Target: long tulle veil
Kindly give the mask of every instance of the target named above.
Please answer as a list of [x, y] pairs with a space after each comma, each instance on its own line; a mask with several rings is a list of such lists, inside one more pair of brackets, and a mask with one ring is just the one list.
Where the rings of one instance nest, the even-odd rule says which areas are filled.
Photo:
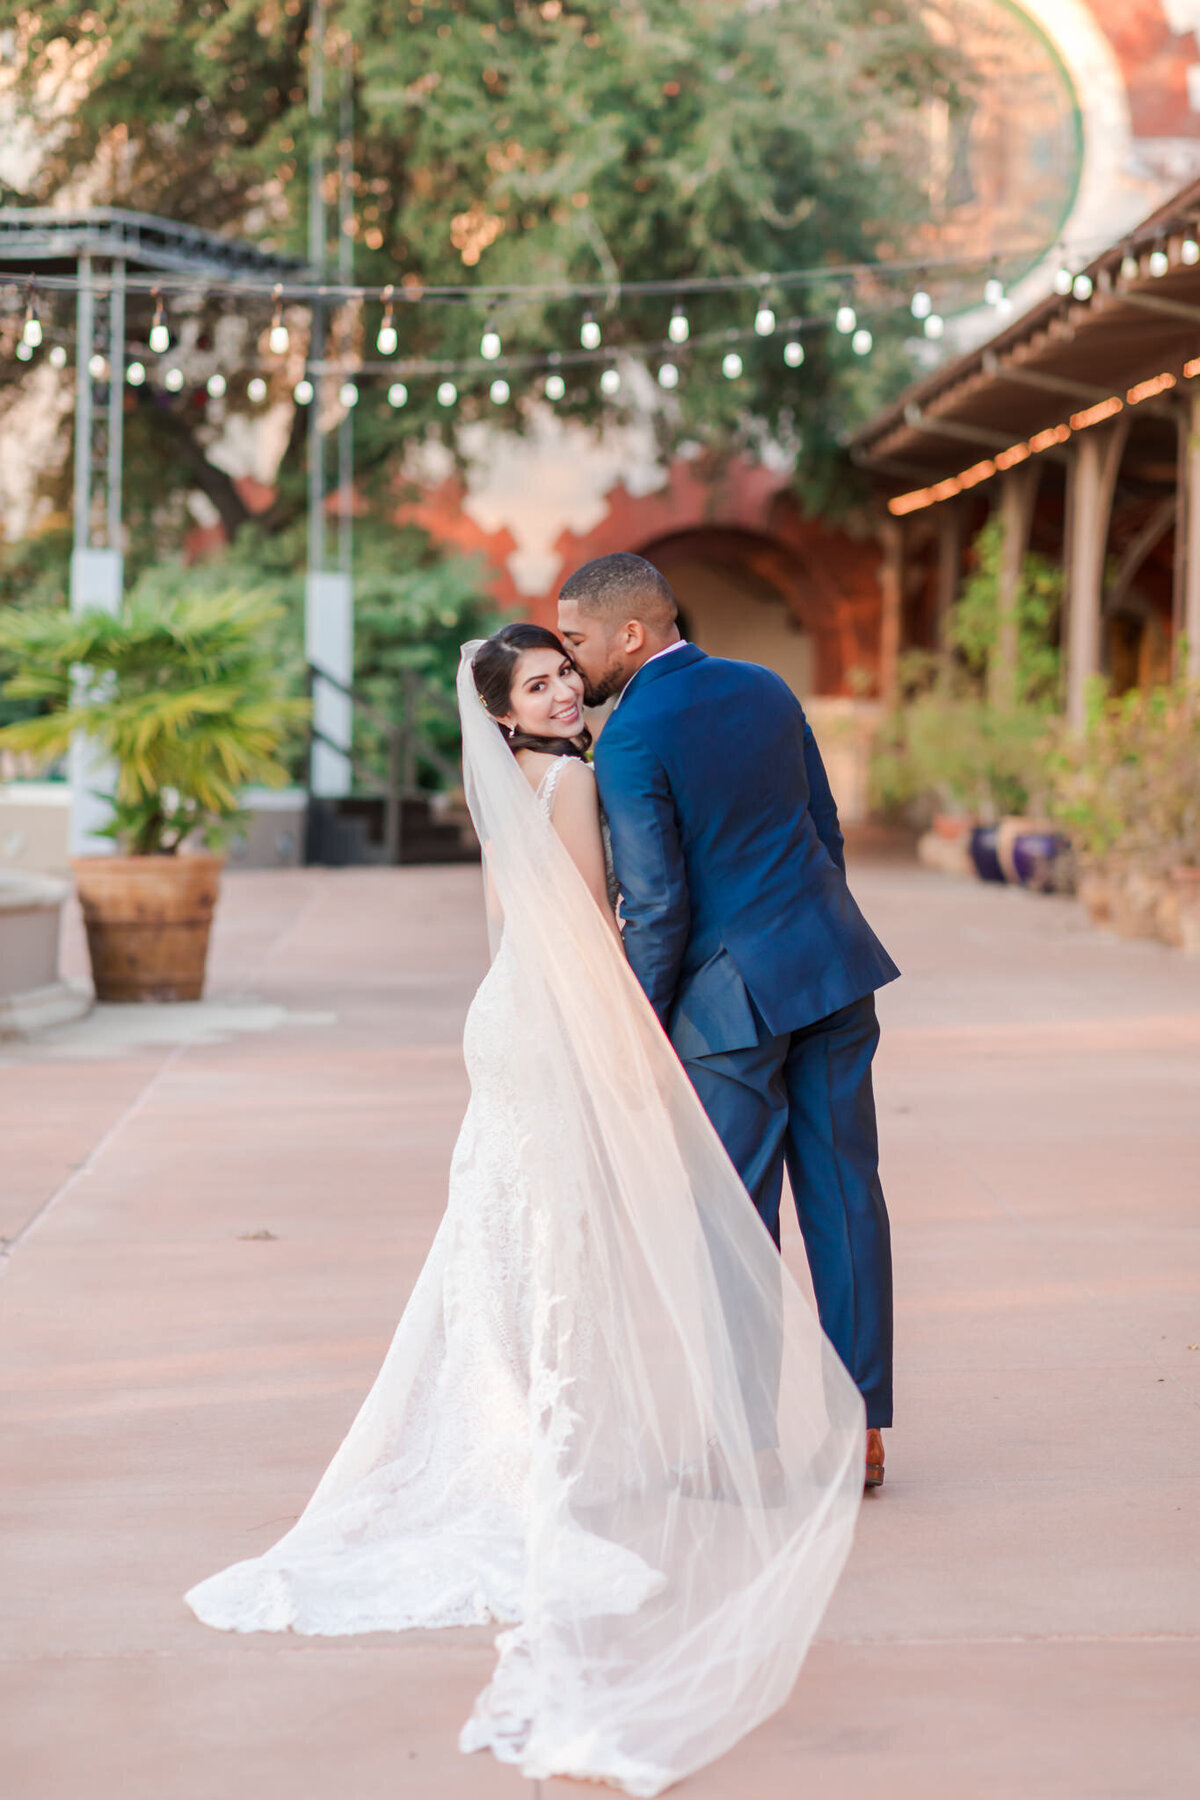
[[[520, 1177], [534, 1220], [536, 1289], [529, 1403], [533, 1440], [523, 1621], [500, 1638], [500, 1663], [463, 1737], [465, 1748], [486, 1744], [536, 1778], [556, 1774], [606, 1780], [649, 1796], [720, 1754], [785, 1701], [848, 1553], [861, 1496], [864, 1417], [860, 1397], [805, 1300], [787, 1273], [617, 943], [474, 688], [471, 644], [464, 646], [458, 681], [467, 802], [484, 851], [487, 886], [519, 1001], [506, 1045], [523, 1096]], [[606, 1602], [585, 1579], [588, 1563], [613, 1570]]]

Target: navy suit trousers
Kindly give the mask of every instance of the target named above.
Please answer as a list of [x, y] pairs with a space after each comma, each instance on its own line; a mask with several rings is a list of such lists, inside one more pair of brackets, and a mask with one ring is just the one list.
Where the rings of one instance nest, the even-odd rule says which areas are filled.
[[[755, 1047], [684, 1059], [684, 1067], [777, 1247], [783, 1170], [787, 1166], [809, 1264], [820, 1323], [864, 1396], [868, 1427], [892, 1424], [892, 1282], [889, 1222], [878, 1173], [878, 1144], [871, 1067], [880, 1032], [871, 995], [792, 1033], [771, 1036], [759, 1018], [760, 1038]], [[726, 1302], [736, 1318], [736, 1296], [729, 1295]]]

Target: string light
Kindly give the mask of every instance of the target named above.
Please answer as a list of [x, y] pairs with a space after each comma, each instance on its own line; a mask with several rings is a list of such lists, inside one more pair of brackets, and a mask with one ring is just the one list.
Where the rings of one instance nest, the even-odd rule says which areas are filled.
[[1093, 283], [1091, 277], [1084, 273], [1080, 273], [1075, 279], [1072, 285], [1072, 291], [1074, 298], [1078, 301], [1087, 301], [1093, 294]]
[[353, 381], [346, 381], [341, 385], [338, 396], [340, 404], [347, 409], [351, 409], [357, 404], [359, 397], [359, 389]]
[[148, 338], [148, 346], [151, 352], [157, 355], [165, 354], [170, 349], [170, 333], [166, 322], [164, 308], [160, 293], [155, 292], [155, 310]]
[[601, 328], [591, 312], [586, 312], [580, 328], [580, 341], [583, 348], [590, 350], [594, 350], [598, 348], [601, 342]]
[[254, 377], [248, 382], [247, 393], [248, 399], [254, 404], [260, 404], [266, 399], [268, 390], [266, 381], [260, 377]]
[[1131, 253], [1125, 253], [1120, 266], [1120, 273], [1122, 278], [1127, 281], [1132, 281], [1138, 279], [1141, 273], [1140, 263], [1137, 257]]
[[22, 342], [32, 350], [38, 348], [43, 340], [43, 330], [41, 322], [38, 316], [35, 304], [31, 296], [28, 303], [22, 330]]
[[22, 338], [18, 343], [16, 349], [16, 354], [19, 360], [23, 362], [27, 362], [31, 360], [34, 354], [32, 347]]
[[910, 311], [915, 320], [922, 321], [928, 318], [932, 311], [932, 298], [922, 285], [913, 293], [910, 303]]
[[931, 340], [937, 340], [942, 337], [944, 330], [944, 321], [941, 316], [935, 313], [931, 313], [924, 319], [924, 335]]
[[873, 346], [873, 335], [867, 328], [859, 328], [854, 333], [851, 340], [851, 347], [854, 353], [861, 356], [869, 353]]
[[268, 346], [271, 354], [282, 355], [288, 350], [291, 336], [283, 319], [280, 299], [282, 288], [277, 283], [273, 293], [275, 304], [274, 314], [268, 336]]
[[618, 370], [610, 367], [603, 370], [600, 376], [600, 390], [607, 397], [613, 397], [619, 392], [621, 385], [621, 378]]
[[1200, 261], [1200, 244], [1195, 237], [1189, 235], [1182, 240], [1180, 247], [1180, 259], [1186, 266], [1193, 266]]
[[565, 395], [565, 381], [559, 373], [552, 373], [546, 377], [544, 385], [544, 392], [547, 399], [553, 402], [562, 400]]
[[735, 351], [730, 351], [725, 354], [722, 361], [722, 373], [728, 379], [737, 379], [743, 372], [743, 362], [741, 356]]
[[657, 371], [657, 379], [660, 386], [666, 390], [672, 390], [677, 387], [679, 380], [679, 371], [677, 366], [670, 362], [664, 362]]
[[227, 384], [225, 376], [221, 372], [216, 372], [209, 377], [206, 386], [207, 392], [213, 399], [218, 399], [224, 396], [227, 390]]
[[1074, 281], [1074, 277], [1071, 270], [1062, 264], [1056, 271], [1053, 282], [1055, 293], [1065, 297], [1071, 293]]
[[508, 382], [501, 377], [492, 382], [489, 391], [492, 402], [496, 404], [504, 404], [509, 400], [511, 390]]
[[96, 381], [102, 380], [108, 374], [108, 363], [103, 354], [96, 352], [89, 358], [88, 371], [92, 379]]
[[169, 392], [178, 393], [184, 387], [184, 375], [182, 370], [177, 367], [172, 367], [167, 370], [164, 379], [164, 385]]
[[502, 349], [501, 339], [493, 321], [489, 318], [482, 336], [480, 344], [480, 354], [485, 360], [494, 361], [500, 356]]
[[690, 333], [690, 325], [682, 304], [677, 303], [673, 309], [668, 328], [668, 336], [670, 341], [675, 344], [683, 344], [688, 340]]
[[791, 340], [785, 344], [783, 352], [784, 360], [788, 367], [797, 368], [803, 364], [805, 357], [804, 345], [796, 340]]
[[382, 297], [385, 310], [377, 335], [376, 344], [379, 353], [384, 356], [392, 356], [398, 348], [398, 333], [394, 324], [393, 307], [393, 285], [389, 284], [384, 290]]
[[769, 303], [764, 298], [760, 303], [754, 319], [754, 329], [757, 335], [765, 337], [771, 335], [776, 327], [776, 315]]
[[854, 332], [857, 324], [857, 316], [854, 308], [848, 304], [844, 304], [837, 309], [835, 317], [835, 327], [838, 332], [844, 335]]
[[439, 404], [447, 408], [454, 405], [458, 397], [456, 385], [449, 381], [444, 381], [439, 384], [436, 393], [436, 397]]
[[1152, 251], [1148, 259], [1148, 273], [1155, 278], [1161, 278], [1167, 274], [1169, 267], [1169, 259], [1166, 252], [1159, 247]]
[[999, 278], [993, 275], [985, 282], [984, 296], [985, 304], [997, 308], [1001, 305], [1005, 298], [1005, 294], [1003, 284]]
[[128, 365], [126, 372], [126, 379], [128, 384], [136, 388], [142, 385], [146, 378], [146, 370], [144, 365], [141, 361], [135, 360]]
[[50, 350], [48, 360], [55, 369], [61, 369], [65, 367], [68, 359], [67, 352], [64, 346], [56, 343]]
[[298, 381], [293, 389], [293, 398], [296, 404], [306, 406], [312, 402], [315, 392], [313, 383], [308, 378], [303, 378]]
[[408, 390], [404, 383], [397, 382], [390, 385], [387, 391], [387, 400], [394, 409], [399, 409], [407, 403], [408, 397]]

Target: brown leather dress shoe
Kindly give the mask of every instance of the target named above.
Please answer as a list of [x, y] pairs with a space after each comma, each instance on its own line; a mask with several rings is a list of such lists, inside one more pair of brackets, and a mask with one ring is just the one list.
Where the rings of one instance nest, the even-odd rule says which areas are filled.
[[880, 1487], [884, 1480], [884, 1464], [885, 1456], [881, 1431], [877, 1428], [867, 1428], [866, 1439], [865, 1488]]

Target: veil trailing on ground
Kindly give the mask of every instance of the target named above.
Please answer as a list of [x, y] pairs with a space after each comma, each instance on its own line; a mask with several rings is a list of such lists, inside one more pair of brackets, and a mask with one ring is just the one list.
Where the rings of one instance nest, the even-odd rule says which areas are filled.
[[719, 1755], [785, 1701], [848, 1552], [862, 1490], [864, 1411], [855, 1387], [784, 1268], [604, 918], [552, 826], [550, 788], [536, 795], [476, 693], [469, 644], [458, 677], [467, 799], [483, 849], [495, 957], [468, 1015], [464, 1046], [473, 1093], [452, 1162], [448, 1209], [376, 1381], [300, 1519], [273, 1547], [196, 1585], [186, 1599], [201, 1621], [222, 1629], [330, 1635], [499, 1621], [498, 1664], [460, 1737], [464, 1750], [487, 1748], [534, 1779], [559, 1775], [606, 1781], [648, 1797]]
[[[779, 1258], [620, 948], [475, 690], [467, 644], [459, 674], [466, 790], [521, 1007], [509, 1049], [527, 1101], [521, 1174], [536, 1220], [534, 1331], [529, 1406], [534, 1431], [522, 1624], [500, 1639], [500, 1664], [463, 1738], [519, 1760], [526, 1775], [604, 1778], [648, 1796], [718, 1755], [785, 1701], [849, 1549], [862, 1489], [863, 1406], [854, 1385]], [[610, 1607], [579, 1604], [577, 1561], [594, 1541], [622, 1549], [643, 1565], [642, 1581], [614, 1582]]]

